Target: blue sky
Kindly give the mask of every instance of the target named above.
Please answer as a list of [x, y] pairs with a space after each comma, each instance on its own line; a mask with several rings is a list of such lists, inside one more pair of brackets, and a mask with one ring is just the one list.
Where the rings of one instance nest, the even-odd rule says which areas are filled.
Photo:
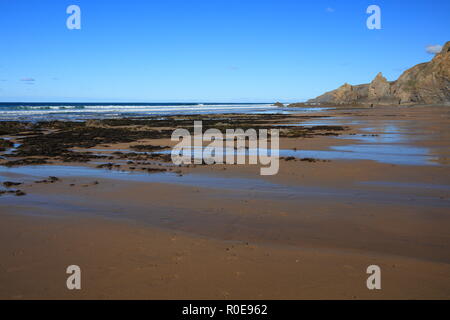
[[[432, 55], [424, 51], [427, 45], [443, 44], [450, 39], [450, 0], [325, 1], [275, 0], [182, 0], [147, 1], [57, 0], [0, 0], [0, 101], [140, 101], [144, 102], [183, 101], [248, 102], [301, 101], [337, 87], [345, 82], [356, 84], [369, 82], [380, 70], [390, 80], [395, 80], [406, 68], [431, 59]], [[366, 8], [372, 4], [380, 5], [382, 30], [369, 30], [366, 26]], [[81, 7], [81, 30], [69, 30], [66, 26], [66, 9], [71, 3]]]

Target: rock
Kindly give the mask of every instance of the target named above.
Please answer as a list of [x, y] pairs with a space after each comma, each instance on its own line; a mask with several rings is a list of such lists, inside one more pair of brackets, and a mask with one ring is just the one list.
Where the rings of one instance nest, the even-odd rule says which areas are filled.
[[388, 98], [389, 99], [391, 92], [390, 84], [387, 80], [382, 74], [382, 72], [378, 73], [374, 80], [369, 84], [368, 89], [368, 99], [370, 100], [379, 101], [382, 99]]
[[284, 104], [280, 102], [277, 102], [272, 105], [274, 106], [281, 107], [285, 107], [285, 105]]
[[103, 123], [101, 121], [93, 119], [90, 119], [86, 121], [85, 124], [88, 127], [105, 127]]
[[335, 90], [326, 93], [314, 99], [308, 101], [309, 104], [315, 103], [324, 104], [332, 103], [337, 104], [355, 104], [359, 100], [368, 95], [368, 85], [353, 86], [347, 83]]
[[337, 89], [326, 93], [314, 99], [309, 100], [307, 104], [313, 104], [317, 103], [322, 104], [399, 104], [450, 104], [450, 40], [445, 45], [440, 53], [436, 54], [434, 58], [429, 62], [419, 64], [407, 70], [395, 81], [390, 82], [379, 72], [370, 84], [365, 84], [354, 86], [346, 83]]
[[15, 195], [18, 196], [25, 196], [26, 194], [26, 193], [20, 190], [16, 190], [18, 191], [15, 191]]
[[106, 164], [101, 164], [96, 166], [96, 168], [106, 168], [111, 170], [114, 165], [112, 164], [114, 163], [104, 163]]
[[450, 40], [445, 45], [440, 53], [436, 54], [434, 58], [430, 62], [417, 65], [403, 73], [392, 87], [394, 95], [398, 98], [400, 103], [418, 102], [428, 104], [432, 104], [450, 102]]
[[2, 183], [4, 184], [3, 185], [7, 188], [9, 188], [15, 186], [21, 185], [23, 183], [16, 182], [6, 181]]
[[0, 138], [0, 151], [5, 151], [5, 150], [13, 147], [14, 145], [11, 141], [4, 139]]
[[300, 108], [305, 107], [307, 106], [303, 103], [292, 103], [287, 106], [288, 107], [298, 107]]

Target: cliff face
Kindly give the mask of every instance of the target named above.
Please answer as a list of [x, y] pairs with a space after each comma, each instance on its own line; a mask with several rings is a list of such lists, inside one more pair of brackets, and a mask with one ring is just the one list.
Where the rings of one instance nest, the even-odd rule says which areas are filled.
[[440, 53], [436, 54], [430, 62], [419, 64], [405, 71], [396, 81], [389, 82], [380, 72], [371, 83], [354, 86], [347, 83], [335, 90], [326, 93], [314, 99], [309, 100], [308, 103], [343, 104], [411, 104], [418, 103], [431, 104], [450, 103], [450, 40], [445, 45]]

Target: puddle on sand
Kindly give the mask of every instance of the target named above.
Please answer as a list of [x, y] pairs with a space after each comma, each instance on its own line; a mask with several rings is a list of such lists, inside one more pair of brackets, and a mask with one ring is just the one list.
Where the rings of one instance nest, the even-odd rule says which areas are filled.
[[86, 149], [71, 149], [72, 151], [79, 152], [90, 152], [94, 155], [107, 155], [118, 152], [125, 154], [129, 153], [140, 154], [149, 154], [152, 152], [146, 151], [135, 151], [132, 149], [107, 149], [93, 148], [90, 148]]
[[[186, 174], [182, 176], [169, 172], [151, 173], [129, 172], [102, 169], [79, 166], [41, 165], [39, 166], [26, 166], [6, 168], [0, 168], [0, 179], [7, 180], [12, 174], [28, 176], [28, 181], [32, 181], [50, 176], [56, 176], [60, 178], [75, 177], [88, 177], [94, 179], [98, 178], [155, 183], [166, 183], [188, 185], [194, 185], [200, 187], [210, 188], [250, 190], [257, 189], [260, 191], [271, 191], [279, 189], [281, 187], [276, 188], [277, 185], [266, 181], [257, 179], [235, 178], [229, 178], [214, 176], [214, 177], [203, 174]], [[282, 189], [279, 191], [284, 191], [287, 189]]]
[[[434, 161], [436, 158], [430, 155], [428, 148], [417, 147], [406, 145], [392, 144], [351, 144], [353, 145], [335, 146], [331, 146], [329, 150], [297, 150], [283, 149], [279, 150], [279, 157], [311, 158], [327, 160], [371, 160], [383, 163], [401, 165], [440, 165]], [[271, 156], [271, 150], [260, 148], [246, 150], [242, 149], [238, 150], [230, 149], [225, 149], [225, 155], [231, 153], [235, 155], [253, 155], [262, 154]], [[159, 152], [161, 153], [170, 154], [170, 150]], [[218, 153], [218, 157], [223, 157], [222, 153]], [[198, 148], [193, 151], [198, 150]]]
[[330, 147], [335, 151], [340, 152], [339, 157], [345, 157], [350, 154], [352, 159], [369, 160], [373, 160], [384, 163], [403, 165], [439, 165], [434, 161], [438, 158], [432, 156], [429, 148], [413, 146], [411, 142], [421, 139], [418, 134], [411, 134], [405, 126], [412, 125], [407, 121], [389, 121], [382, 124], [367, 121], [367, 127], [359, 128], [368, 134], [347, 135], [336, 137], [339, 139], [347, 139], [358, 140], [360, 143], [349, 145]]
[[[366, 192], [359, 187], [342, 189], [273, 183], [260, 178], [225, 177], [211, 174], [186, 174], [182, 176], [169, 172], [159, 173], [137, 173], [76, 166], [40, 165], [42, 166], [29, 166], [6, 168], [0, 168], [0, 180], [5, 181], [12, 175], [24, 175], [20, 178], [20, 182], [30, 182], [50, 176], [56, 176], [63, 179], [73, 177], [84, 177], [92, 179], [111, 179], [151, 183], [173, 184], [218, 190], [228, 190], [231, 195], [247, 197], [250, 191], [254, 197], [266, 198], [269, 196], [275, 199], [299, 199], [299, 196], [315, 196], [328, 198], [333, 197], [348, 198], [353, 200], [374, 201], [378, 203], [409, 203], [411, 196], [379, 190], [375, 192], [371, 190]], [[438, 200], [434, 197], [424, 196], [416, 197], [415, 205], [438, 206], [450, 206], [450, 200]], [[19, 198], [11, 196], [8, 201], [21, 201], [18, 203], [25, 203], [29, 200], [37, 199], [27, 197]], [[42, 202], [53, 195], [40, 195]]]
[[316, 126], [339, 126], [358, 125], [362, 125], [366, 123], [365, 121], [361, 120], [356, 120], [350, 117], [335, 117], [327, 118], [329, 117], [324, 117], [322, 118], [310, 121], [305, 121], [293, 123], [279, 124], [273, 125], [276, 126], [280, 127], [291, 126], [309, 127]]
[[336, 138], [340, 139], [349, 140], [357, 140], [366, 143], [370, 143], [377, 144], [381, 143], [394, 144], [407, 142], [408, 138], [403, 135], [399, 134], [385, 133], [384, 134], [368, 135], [364, 134], [360, 134], [340, 136], [336, 137]]
[[[14, 143], [12, 147], [7, 149], [7, 150], [1, 153], [4, 155], [9, 155], [15, 152], [17, 149], [21, 144], [17, 143]], [[11, 141], [13, 139], [9, 137], [4, 137], [2, 139]]]
[[418, 147], [411, 145], [413, 141], [421, 139], [420, 134], [412, 134], [406, 126], [414, 125], [407, 121], [391, 121], [380, 123], [379, 121], [363, 120], [353, 120], [350, 118], [340, 117], [342, 118], [327, 118], [311, 122], [305, 122], [293, 124], [297, 126], [338, 125], [358, 125], [363, 126], [360, 130], [367, 133], [362, 134], [348, 135], [342, 135], [332, 138], [346, 140], [356, 140], [358, 143], [340, 146], [332, 146], [327, 150], [280, 150], [280, 156], [293, 156], [299, 158], [315, 158], [329, 160], [370, 160], [388, 164], [403, 165], [425, 165], [430, 166], [440, 165], [437, 161], [437, 157], [433, 156], [428, 148]]
[[411, 182], [404, 182], [384, 181], [364, 181], [366, 182], [361, 182], [358, 184], [365, 185], [373, 186], [390, 187], [407, 188], [422, 189], [437, 190], [450, 191], [450, 185], [434, 184], [423, 183]]
[[375, 146], [369, 145], [349, 145], [347, 146], [334, 146], [330, 148], [334, 150], [289, 150], [285, 154], [288, 156], [294, 156], [298, 158], [311, 158], [329, 160], [370, 160], [388, 164], [403, 165], [423, 165], [434, 166], [439, 164], [433, 161], [435, 158], [426, 154], [422, 154], [420, 150], [418, 154], [416, 149], [405, 146], [397, 150], [392, 150], [391, 146], [387, 145], [379, 145]]

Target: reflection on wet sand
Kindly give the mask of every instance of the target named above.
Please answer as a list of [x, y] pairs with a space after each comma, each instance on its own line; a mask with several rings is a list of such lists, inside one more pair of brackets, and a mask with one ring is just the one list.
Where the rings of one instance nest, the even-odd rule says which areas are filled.
[[[2, 270], [13, 270], [0, 274], [0, 279], [4, 285], [0, 291], [1, 298], [19, 290], [26, 297], [64, 297], [65, 292], [52, 285], [48, 291], [16, 285], [22, 278], [31, 283], [27, 272], [13, 272], [31, 266], [22, 256], [53, 272], [45, 274], [39, 270], [30, 273], [52, 281], [59, 268], [52, 262], [76, 259], [88, 267], [97, 284], [104, 279], [105, 265], [115, 267], [114, 277], [107, 276], [106, 286], [84, 291], [87, 297], [101, 297], [105, 292], [114, 295], [125, 284], [114, 279], [133, 281], [133, 293], [138, 297], [177, 297], [181, 287], [180, 297], [192, 297], [192, 280], [209, 292], [201, 297], [211, 297], [220, 279], [229, 274], [227, 281], [219, 284], [234, 296], [244, 282], [253, 291], [241, 294], [243, 298], [261, 294], [265, 297], [281, 298], [344, 297], [348, 294], [372, 298], [363, 285], [366, 265], [379, 264], [389, 284], [378, 297], [387, 298], [440, 298], [449, 296], [450, 204], [449, 163], [445, 161], [449, 148], [448, 126], [450, 119], [442, 109], [418, 108], [340, 109], [305, 117], [277, 117], [277, 123], [298, 124], [298, 135], [280, 137], [280, 173], [272, 177], [262, 177], [253, 166], [204, 165], [174, 166], [170, 161], [170, 148], [161, 150], [161, 146], [171, 145], [166, 136], [139, 136], [138, 141], [124, 142], [112, 126], [105, 124], [114, 139], [104, 134], [102, 143], [79, 142], [72, 136], [59, 136], [62, 142], [73, 144], [66, 157], [48, 159], [48, 164], [31, 166], [12, 163], [0, 168], [0, 180], [7, 183], [3, 189], [13, 192], [0, 195], [1, 235], [10, 240], [2, 244]], [[95, 153], [98, 157], [87, 157], [77, 163], [74, 151]], [[252, 154], [260, 150], [243, 148], [224, 151], [236, 154]], [[312, 129], [317, 126], [346, 126], [344, 130]], [[313, 286], [324, 277], [334, 280], [330, 285]], [[152, 285], [135, 292], [143, 277]], [[23, 189], [25, 196], [16, 196], [15, 188]], [[140, 144], [142, 150], [134, 152], [130, 146]], [[311, 125], [312, 130], [302, 130], [300, 125]], [[318, 290], [302, 290], [306, 284]], [[49, 143], [48, 139], [36, 139], [41, 144]], [[165, 128], [176, 121], [165, 121]], [[88, 132], [95, 138], [95, 127]], [[420, 276], [420, 283], [409, 281]], [[267, 283], [269, 273], [276, 275]], [[308, 282], [298, 274], [307, 275]], [[223, 119], [215, 123], [224, 126]], [[121, 297], [134, 296], [128, 292]], [[20, 135], [13, 140], [20, 142]]]

